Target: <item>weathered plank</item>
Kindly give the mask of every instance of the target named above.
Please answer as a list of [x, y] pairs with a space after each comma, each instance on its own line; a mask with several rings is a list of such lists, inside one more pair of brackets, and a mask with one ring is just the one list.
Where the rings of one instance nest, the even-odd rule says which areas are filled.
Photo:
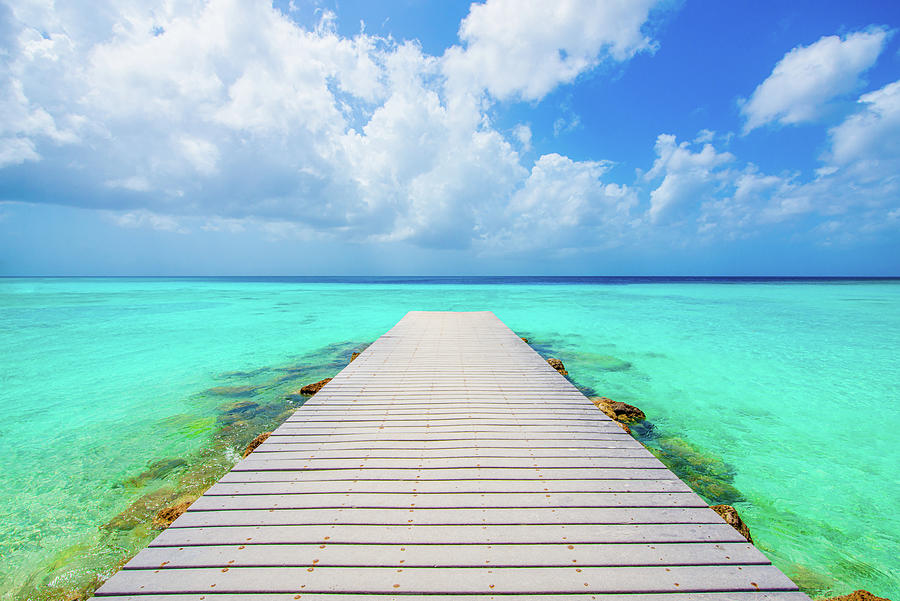
[[428, 469], [395, 469], [360, 468], [340, 470], [244, 470], [234, 469], [223, 476], [219, 482], [259, 482], [343, 480], [347, 481], [370, 480], [403, 480], [412, 482], [434, 480], [531, 480], [614, 479], [641, 480], [677, 479], [675, 475], [665, 468], [648, 468], [644, 469], [626, 468], [585, 468], [581, 469], [563, 468], [468, 468], [432, 470]]
[[151, 547], [141, 551], [131, 564], [130, 568], [157, 569], [164, 561], [168, 567], [179, 568], [230, 566], [241, 567], [307, 566], [414, 567], [482, 567], [486, 565], [497, 567], [569, 567], [573, 565], [595, 567], [673, 565], [768, 565], [769, 560], [752, 545], [745, 543], [624, 544], [614, 545], [592, 544], [567, 545], [559, 544], [466, 545], [462, 547], [455, 545], [327, 545], [323, 548], [316, 544], [190, 546], [181, 548]]
[[527, 493], [573, 493], [690, 492], [690, 488], [678, 479], [648, 480], [625, 479], [565, 480], [535, 480], [443, 480], [411, 482], [407, 480], [309, 481], [244, 482], [230, 483], [221, 481], [212, 486], [203, 496], [250, 494], [310, 494], [333, 493], [404, 493], [409, 494], [506, 493], [510, 494]]
[[459, 525], [326, 525], [230, 526], [189, 528], [171, 527], [164, 531], [152, 542], [151, 546], [279, 544], [487, 544], [551, 543], [584, 544], [715, 542], [747, 542], [744, 538], [720, 519], [720, 523], [700, 524], [632, 524], [578, 525], [552, 524]]
[[646, 457], [650, 454], [644, 449], [636, 447], [623, 448], [616, 446], [585, 448], [561, 448], [535, 449], [526, 447], [434, 449], [430, 448], [410, 449], [406, 448], [334, 449], [327, 448], [297, 449], [292, 445], [271, 443], [267, 445], [262, 445], [253, 452], [259, 454], [258, 459], [354, 459], [366, 458], [375, 459], [426, 459], [501, 458], [539, 459], [544, 458], [573, 458], [622, 457], [635, 458]]
[[559, 508], [572, 507], [586, 508], [603, 507], [707, 507], [705, 503], [695, 493], [598, 493], [580, 492], [552, 493], [548, 492], [516, 493], [509, 492], [493, 493], [311, 493], [297, 494], [262, 494], [206, 495], [194, 502], [190, 509], [194, 511], [205, 511], [239, 509], [267, 510], [272, 509], [375, 508], [414, 508], [421, 509], [456, 508], [522, 508], [545, 507]]
[[700, 591], [773, 590], [792, 590], [796, 587], [788, 578], [770, 566], [748, 565], [717, 565], [714, 570], [706, 566], [630, 567], [503, 568], [382, 568], [288, 567], [266, 568], [194, 568], [159, 570], [124, 570], [104, 587], [107, 593], [127, 593], [139, 590], [149, 593], [207, 593], [211, 591], [234, 593], [272, 592], [351, 593], [485, 594], [612, 593]]
[[364, 468], [373, 469], [422, 469], [426, 467], [430, 470], [476, 468], [492, 469], [497, 468], [538, 468], [542, 469], [581, 468], [630, 468], [639, 469], [663, 467], [661, 462], [654, 457], [569, 457], [565, 458], [493, 457], [425, 458], [365, 458], [344, 459], [332, 458], [298, 459], [284, 458], [284, 453], [280, 453], [274, 459], [268, 455], [251, 456], [241, 462], [235, 469], [241, 471], [274, 470], [332, 470]]

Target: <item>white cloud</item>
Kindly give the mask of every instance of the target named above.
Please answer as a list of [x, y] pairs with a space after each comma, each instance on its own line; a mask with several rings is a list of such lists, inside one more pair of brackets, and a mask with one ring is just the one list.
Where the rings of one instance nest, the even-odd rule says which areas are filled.
[[560, 117], [555, 120], [553, 124], [553, 129], [554, 137], [558, 137], [563, 134], [576, 130], [581, 124], [580, 116], [571, 112], [566, 119], [566, 117]]
[[535, 163], [522, 188], [515, 193], [503, 214], [497, 216], [498, 222], [493, 229], [495, 233], [484, 238], [482, 247], [488, 252], [522, 252], [537, 249], [552, 249], [556, 252], [566, 253], [566, 249], [605, 248], [621, 245], [627, 238], [633, 225], [632, 210], [638, 203], [636, 190], [627, 186], [603, 182], [603, 177], [612, 166], [606, 161], [575, 161], [555, 153], [541, 156]]
[[532, 130], [527, 124], [517, 124], [513, 129], [512, 133], [514, 137], [519, 143], [523, 151], [528, 152], [531, 148]]
[[677, 208], [683, 206], [696, 207], [719, 187], [726, 174], [718, 169], [734, 161], [735, 157], [727, 152], [717, 152], [711, 144], [704, 144], [697, 153], [691, 150], [691, 144], [687, 142], [677, 143], [674, 135], [662, 134], [657, 139], [655, 148], [657, 157], [651, 170], [646, 173], [646, 179], [650, 181], [662, 178], [661, 182], [650, 194], [650, 207], [648, 213], [650, 220], [655, 223], [679, 217]]
[[[0, 144], [0, 168], [9, 165], [16, 165], [28, 161], [37, 161], [42, 158], [37, 149], [37, 142], [45, 140], [55, 145], [72, 144], [78, 142], [78, 137], [72, 129], [60, 129], [54, 117], [40, 106], [34, 106], [25, 94], [22, 81], [10, 73], [0, 85]], [[77, 125], [77, 120], [69, 116], [69, 121]], [[25, 53], [29, 52], [26, 44]]]
[[28, 138], [12, 137], [4, 137], [0, 139], [0, 168], [8, 166], [21, 164], [27, 161], [35, 161], [40, 160], [40, 156], [37, 152], [34, 142]]
[[[652, 2], [562, 3], [516, 3], [500, 0], [474, 5], [460, 32], [465, 44], [437, 57], [426, 54], [416, 42], [401, 43], [363, 33], [349, 39], [335, 33], [333, 15], [322, 13], [318, 26], [309, 31], [266, 3], [230, 0], [99, 3], [88, 12], [71, 3], [14, 3], [13, 38], [0, 70], [0, 167], [13, 174], [23, 162], [39, 162], [54, 190], [35, 178], [21, 178], [23, 200], [121, 209], [107, 215], [118, 226], [176, 232], [205, 231], [260, 233], [268, 238], [338, 239], [344, 242], [390, 241], [437, 248], [473, 248], [476, 253], [528, 252], [573, 253], [578, 249], [634, 244], [665, 232], [675, 236], [700, 229], [712, 236], [749, 235], [768, 224], [814, 215], [860, 228], [897, 210], [898, 109], [896, 84], [862, 96], [858, 112], [830, 132], [830, 149], [816, 178], [804, 183], [797, 174], [764, 174], [723, 150], [724, 137], [703, 129], [691, 143], [663, 134], [656, 141], [657, 158], [649, 172], [631, 185], [614, 184], [609, 161], [577, 161], [551, 152], [527, 163], [520, 154], [532, 151], [532, 131], [525, 123], [499, 132], [493, 123], [499, 98], [535, 99], [604, 61], [623, 61], [654, 46], [644, 29]], [[559, 132], [577, 125], [577, 117], [564, 102]], [[867, 222], [850, 217], [852, 207], [864, 207]]]
[[468, 16], [460, 24], [459, 36], [466, 46], [450, 48], [446, 53], [444, 69], [453, 86], [468, 90], [485, 89], [498, 100], [517, 96], [527, 100], [539, 100], [559, 84], [571, 82], [580, 74], [593, 68], [604, 60], [624, 62], [639, 52], [655, 50], [654, 43], [643, 31], [656, 0], [609, 0], [601, 3], [591, 0], [491, 0], [483, 4], [472, 3]]
[[853, 92], [861, 85], [861, 77], [875, 62], [882, 50], [889, 34], [886, 29], [874, 27], [840, 37], [836, 36], [825, 36], [809, 46], [797, 46], [789, 52], [777, 63], [769, 77], [756, 88], [750, 98], [740, 108], [745, 118], [744, 133], [771, 123], [790, 125], [814, 120], [820, 116], [827, 103], [837, 97]]
[[[110, 217], [119, 225], [180, 231], [190, 228], [232, 231], [242, 222], [274, 237], [332, 235], [346, 241], [409, 241], [422, 246], [462, 248], [490, 238], [515, 195], [541, 178], [552, 189], [552, 177], [575, 177], [571, 170], [525, 165], [518, 153], [531, 149], [531, 129], [522, 123], [504, 135], [492, 126], [490, 116], [495, 99], [512, 96], [535, 99], [604, 61], [621, 62], [654, 46], [644, 29], [654, 0], [597, 2], [567, 0], [559, 3], [494, 1], [474, 5], [460, 27], [462, 47], [451, 47], [443, 57], [427, 56], [415, 42], [401, 43], [361, 32], [351, 39], [336, 34], [335, 14], [320, 10], [316, 27], [307, 30], [267, 3], [236, 0], [198, 0], [142, 2], [97, 1], [89, 12], [73, 4], [42, 4], [20, 0], [11, 4], [18, 41], [5, 63], [4, 111], [0, 119], [0, 160], [6, 165], [42, 160], [61, 175], [78, 181], [48, 201], [90, 206], [115, 204], [118, 193], [128, 210]], [[593, 173], [601, 163], [572, 163]], [[602, 193], [615, 198], [617, 188], [605, 186]]]
[[880, 89], [863, 95], [859, 98], [860, 110], [829, 131], [831, 146], [828, 158], [833, 167], [846, 167], [854, 163], [863, 162], [867, 170], [876, 170], [878, 175], [898, 174], [898, 160], [900, 160], [900, 81], [896, 81]]
[[148, 192], [151, 188], [150, 184], [145, 177], [137, 175], [129, 177], [105, 181], [105, 185], [111, 188], [119, 188], [136, 192]]
[[179, 136], [176, 143], [180, 147], [182, 155], [187, 162], [191, 164], [196, 171], [202, 175], [211, 175], [216, 173], [219, 156], [219, 149], [214, 145], [206, 140], [190, 136]]
[[171, 216], [158, 214], [143, 209], [134, 211], [122, 212], [114, 212], [110, 211], [106, 213], [107, 217], [118, 226], [132, 229], [143, 228], [176, 233], [185, 234], [191, 232], [179, 220]]
[[717, 132], [707, 129], [701, 129], [698, 133], [694, 140], [695, 143], [705, 143], [712, 142], [715, 138]]
[[860, 96], [858, 110], [828, 132], [828, 149], [821, 158], [822, 162], [811, 177], [805, 178], [799, 173], [764, 174], [751, 164], [735, 165], [718, 173], [700, 192], [706, 197], [697, 220], [701, 232], [726, 237], [752, 235], [778, 224], [805, 220], [808, 224], [808, 235], [814, 240], [847, 244], [899, 229], [897, 220], [892, 218], [900, 209], [900, 80]]

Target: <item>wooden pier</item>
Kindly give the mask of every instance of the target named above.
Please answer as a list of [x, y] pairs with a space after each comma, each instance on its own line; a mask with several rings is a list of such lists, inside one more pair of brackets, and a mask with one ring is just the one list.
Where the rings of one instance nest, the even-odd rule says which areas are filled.
[[516, 596], [559, 601], [626, 599], [636, 601], [801, 601], [809, 598], [642, 446], [605, 415], [490, 312], [411, 312], [366, 350], [195, 503], [96, 593], [114, 599], [310, 601], [348, 601], [359, 597], [478, 601]]

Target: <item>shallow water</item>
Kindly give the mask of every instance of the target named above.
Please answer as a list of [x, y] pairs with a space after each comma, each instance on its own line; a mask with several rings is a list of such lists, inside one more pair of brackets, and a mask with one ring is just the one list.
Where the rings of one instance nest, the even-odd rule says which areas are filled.
[[244, 445], [303, 400], [289, 392], [338, 371], [358, 345], [374, 340], [410, 310], [491, 310], [543, 352], [562, 357], [574, 381], [603, 395], [641, 406], [652, 425], [635, 431], [710, 502], [733, 502], [751, 527], [755, 543], [804, 588], [814, 595], [865, 588], [883, 596], [900, 596], [898, 512], [900, 348], [900, 281], [773, 282], [602, 280], [407, 280], [49, 279], [1, 279], [0, 284], [0, 437], [4, 450], [0, 465], [0, 599], [52, 596], [89, 584], [155, 536], [146, 522], [160, 505], [198, 492], [232, 465]]

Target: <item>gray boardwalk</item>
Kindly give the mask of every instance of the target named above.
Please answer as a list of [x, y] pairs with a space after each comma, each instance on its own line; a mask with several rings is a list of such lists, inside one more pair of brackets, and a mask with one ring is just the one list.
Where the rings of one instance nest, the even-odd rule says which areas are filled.
[[96, 593], [113, 599], [343, 601], [360, 597], [475, 601], [514, 595], [558, 601], [625, 599], [637, 601], [801, 601], [809, 598], [645, 449], [622, 430], [491, 313], [411, 312], [315, 395], [250, 456], [238, 464]]

